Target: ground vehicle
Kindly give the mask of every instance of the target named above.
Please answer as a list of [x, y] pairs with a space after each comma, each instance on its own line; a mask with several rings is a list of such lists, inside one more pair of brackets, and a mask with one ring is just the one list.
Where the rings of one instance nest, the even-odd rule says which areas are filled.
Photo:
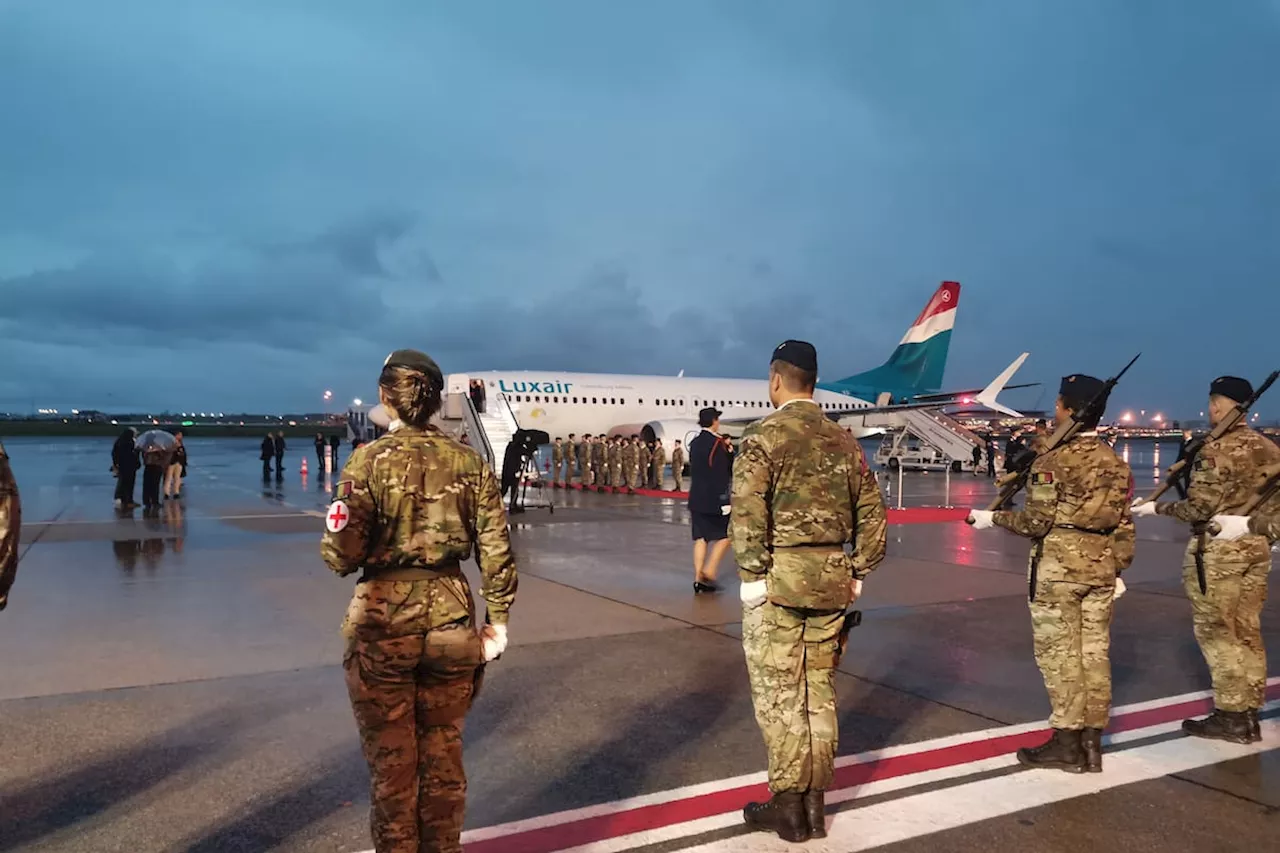
[[930, 470], [943, 471], [949, 467], [954, 472], [960, 472], [966, 464], [972, 464], [972, 459], [961, 460], [952, 459], [908, 430], [896, 430], [885, 434], [873, 458], [874, 463], [888, 470]]

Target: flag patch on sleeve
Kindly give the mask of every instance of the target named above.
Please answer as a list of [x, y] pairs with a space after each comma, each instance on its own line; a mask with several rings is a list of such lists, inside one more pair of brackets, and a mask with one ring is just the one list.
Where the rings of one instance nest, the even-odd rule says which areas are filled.
[[1052, 472], [1039, 472], [1032, 474], [1031, 483], [1034, 486], [1053, 485], [1053, 476]]
[[341, 481], [336, 483], [333, 500], [346, 500], [351, 496], [353, 488], [353, 481]]

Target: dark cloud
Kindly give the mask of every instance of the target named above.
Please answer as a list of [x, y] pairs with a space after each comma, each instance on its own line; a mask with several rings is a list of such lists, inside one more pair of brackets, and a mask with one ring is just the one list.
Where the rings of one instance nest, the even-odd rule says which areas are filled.
[[[925, 0], [910, 4], [744, 0], [628, 6], [565, 0], [519, 5], [498, 18], [479, 6], [390, 3], [367, 8], [337, 0], [226, 1], [180, 10], [161, 0], [119, 4], [17, 0], [0, 30], [0, 110], [10, 131], [0, 142], [0, 408], [126, 400], [145, 406], [315, 408], [327, 387], [342, 397], [367, 395], [380, 360], [395, 345], [423, 346], [452, 369], [525, 368], [755, 376], [778, 339], [804, 336], [819, 346], [824, 373], [842, 376], [880, 363], [942, 278], [964, 284], [947, 384], [980, 385], [1023, 349], [1033, 352], [1021, 378], [1049, 381], [1078, 370], [1105, 375], [1140, 348], [1144, 355], [1116, 402], [1198, 412], [1206, 378], [1225, 372], [1259, 376], [1272, 367], [1280, 290], [1267, 286], [1280, 264], [1275, 228], [1280, 187], [1280, 117], [1273, 108], [1280, 26], [1274, 2], [1239, 0], [1207, 15], [1190, 4]], [[1224, 316], [1208, 331], [1195, 323], [1213, 308]]]

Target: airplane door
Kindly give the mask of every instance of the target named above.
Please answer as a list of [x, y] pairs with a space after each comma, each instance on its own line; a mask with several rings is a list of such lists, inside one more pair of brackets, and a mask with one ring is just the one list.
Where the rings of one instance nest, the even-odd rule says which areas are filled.
[[453, 420], [462, 419], [465, 405], [465, 398], [469, 394], [470, 386], [469, 376], [462, 374], [450, 374], [446, 380], [446, 398], [444, 408], [445, 417]]

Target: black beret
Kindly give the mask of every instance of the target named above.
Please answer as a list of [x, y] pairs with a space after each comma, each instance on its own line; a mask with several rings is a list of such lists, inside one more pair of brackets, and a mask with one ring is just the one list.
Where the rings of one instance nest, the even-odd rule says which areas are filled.
[[1222, 396], [1242, 404], [1253, 396], [1254, 389], [1249, 381], [1242, 378], [1230, 376], [1223, 376], [1216, 379], [1211, 383], [1210, 396]]
[[443, 374], [435, 361], [425, 354], [419, 351], [410, 349], [402, 349], [391, 352], [384, 362], [384, 367], [399, 367], [423, 373], [436, 388], [443, 388]]
[[723, 412], [713, 407], [707, 407], [700, 410], [698, 419], [700, 427], [710, 427], [712, 424]]
[[789, 363], [801, 369], [815, 373], [818, 369], [816, 350], [811, 343], [794, 340], [787, 340], [776, 347], [773, 353], [771, 361], [781, 361]]
[[1059, 394], [1068, 407], [1074, 410], [1078, 410], [1089, 404], [1106, 386], [1106, 382], [1090, 375], [1075, 374], [1063, 377], [1060, 387]]

